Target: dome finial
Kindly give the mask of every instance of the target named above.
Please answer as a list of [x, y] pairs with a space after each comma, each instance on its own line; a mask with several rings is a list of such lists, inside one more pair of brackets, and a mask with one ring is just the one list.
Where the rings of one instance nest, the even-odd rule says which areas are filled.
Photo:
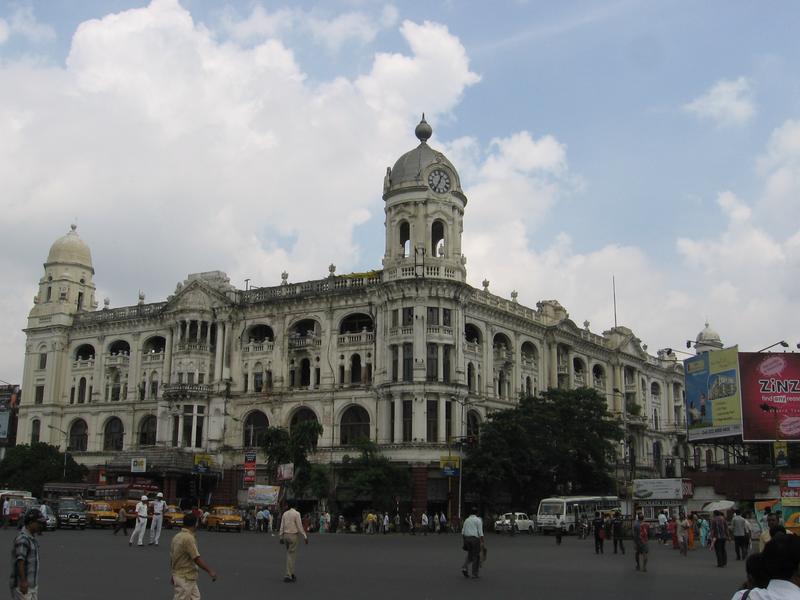
[[431, 137], [432, 133], [432, 129], [430, 125], [426, 122], [424, 112], [420, 122], [415, 129], [415, 134], [418, 139], [423, 143], [427, 142], [427, 140]]
[[76, 223], [72, 223], [70, 226], [71, 231], [74, 232], [75, 232], [77, 228], [77, 224]]

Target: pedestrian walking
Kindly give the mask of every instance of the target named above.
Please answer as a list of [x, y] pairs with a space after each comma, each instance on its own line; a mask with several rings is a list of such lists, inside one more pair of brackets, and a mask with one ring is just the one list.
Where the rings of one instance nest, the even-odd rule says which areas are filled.
[[625, 549], [623, 543], [623, 520], [620, 511], [616, 511], [612, 520], [612, 532], [614, 553], [618, 553], [618, 547], [621, 554], [625, 555]]
[[39, 509], [31, 509], [23, 516], [23, 526], [19, 531], [14, 540], [12, 552], [12, 560], [10, 584], [12, 600], [38, 600], [39, 564], [39, 545], [34, 535], [41, 532], [45, 524], [45, 517]]
[[383, 518], [383, 531], [384, 535], [388, 534], [390, 529], [390, 519], [388, 513], [389, 512], [385, 512]]
[[197, 600], [201, 598], [198, 585], [198, 567], [207, 572], [214, 582], [217, 578], [217, 574], [201, 557], [197, 546], [196, 533], [198, 522], [197, 517], [192, 514], [185, 514], [183, 520], [183, 526], [180, 532], [171, 540], [170, 553], [171, 582], [174, 590], [173, 600]]
[[429, 520], [428, 515], [424, 511], [421, 516], [421, 528], [424, 536], [427, 536], [428, 531], [429, 527]]
[[710, 529], [711, 537], [711, 542], [714, 548], [716, 556], [718, 569], [726, 566], [727, 562], [727, 554], [726, 545], [729, 535], [729, 530], [727, 521], [719, 510], [715, 510]]
[[256, 525], [255, 530], [258, 532], [264, 532], [264, 515], [263, 510], [257, 509], [255, 516]]
[[414, 513], [413, 511], [407, 516], [407, 520], [408, 530], [411, 535], [415, 535], [415, 522]]
[[150, 538], [149, 545], [154, 545], [158, 546], [162, 529], [163, 521], [163, 516], [166, 510], [167, 503], [164, 501], [162, 492], [158, 492], [156, 499], [153, 504], [153, 514], [150, 529]]
[[472, 507], [468, 517], [464, 522], [462, 530], [462, 537], [463, 543], [462, 548], [467, 554], [462, 569], [462, 574], [466, 577], [470, 577], [469, 567], [471, 564], [471, 577], [476, 580], [479, 576], [481, 552], [484, 546], [484, 536], [482, 520], [477, 515], [477, 507]]
[[701, 516], [699, 518], [699, 525], [700, 543], [703, 548], [706, 548], [708, 545], [708, 539], [710, 527], [708, 520], [705, 517]]
[[649, 526], [643, 519], [642, 514], [639, 512], [636, 514], [632, 529], [635, 554], [635, 566], [637, 571], [641, 570], [647, 572], [647, 565], [649, 550], [648, 544], [649, 542]]
[[596, 554], [604, 554], [604, 544], [605, 534], [604, 521], [599, 511], [595, 511], [595, 517], [592, 523], [594, 534], [595, 550]]
[[659, 529], [658, 534], [659, 542], [663, 544], [667, 544], [668, 534], [667, 526], [668, 524], [668, 518], [666, 509], [659, 512], [658, 517]]
[[127, 525], [128, 517], [126, 512], [124, 506], [118, 510], [116, 521], [114, 526], [113, 535], [116, 535], [121, 528], [125, 536], [127, 536]]
[[679, 549], [678, 530], [678, 525], [676, 520], [674, 517], [670, 517], [668, 525], [668, 530], [672, 544], [672, 549]]
[[688, 517], [682, 514], [678, 526], [677, 536], [678, 535], [680, 554], [684, 556], [688, 556], [688, 548], [689, 536], [692, 524]]
[[561, 545], [562, 541], [563, 528], [564, 524], [563, 518], [561, 514], [557, 514], [555, 522], [555, 539], [557, 545]]
[[440, 514], [439, 518], [440, 528], [440, 533], [444, 533], [447, 531], [448, 521], [446, 516], [443, 510]]
[[10, 501], [8, 497], [5, 497], [3, 501], [2, 507], [2, 511], [3, 529], [6, 529], [10, 519]]
[[309, 541], [305, 530], [303, 527], [301, 518], [294, 501], [290, 500], [288, 503], [288, 509], [282, 514], [279, 535], [279, 540], [286, 548], [286, 571], [283, 582], [292, 583], [296, 582], [295, 565], [300, 535], [304, 538], [306, 546]]
[[145, 533], [147, 527], [148, 505], [148, 497], [144, 494], [135, 508], [136, 518], [136, 522], [134, 530], [129, 540], [129, 546], [132, 546], [134, 541], [138, 537], [137, 545], [141, 547], [142, 546]]
[[740, 510], [736, 509], [731, 523], [731, 527], [734, 540], [736, 560], [745, 560], [748, 552], [748, 533], [749, 527], [745, 518], [740, 514]]
[[337, 533], [345, 533], [345, 527], [346, 529], [345, 520], [342, 514], [338, 515]]

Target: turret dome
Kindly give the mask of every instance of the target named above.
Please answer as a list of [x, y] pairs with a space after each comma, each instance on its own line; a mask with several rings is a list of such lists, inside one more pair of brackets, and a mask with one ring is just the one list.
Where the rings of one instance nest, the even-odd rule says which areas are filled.
[[389, 172], [389, 183], [392, 189], [405, 184], [428, 185], [424, 180], [426, 169], [436, 165], [444, 167], [451, 173], [454, 179], [452, 189], [460, 191], [460, 183], [457, 172], [451, 162], [440, 152], [431, 148], [427, 143], [432, 134], [432, 129], [425, 119], [423, 113], [422, 119], [415, 129], [415, 134], [421, 143], [415, 148], [404, 154], [399, 158]]
[[55, 241], [52, 245], [48, 253], [47, 264], [70, 264], [82, 266], [92, 269], [92, 263], [91, 252], [88, 246], [79, 236], [76, 231], [77, 226], [72, 224], [68, 233]]
[[704, 344], [712, 343], [721, 344], [721, 339], [719, 334], [714, 330], [710, 327], [707, 321], [703, 330], [697, 335], [696, 340], [697, 343], [706, 343]]

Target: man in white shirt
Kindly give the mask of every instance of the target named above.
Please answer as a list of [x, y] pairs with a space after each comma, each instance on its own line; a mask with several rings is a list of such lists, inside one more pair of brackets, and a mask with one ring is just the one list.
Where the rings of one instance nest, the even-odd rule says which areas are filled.
[[143, 546], [143, 540], [147, 526], [148, 504], [148, 497], [144, 494], [135, 508], [136, 518], [135, 528], [129, 540], [129, 546], [132, 546], [134, 541], [138, 537], [138, 546]]
[[477, 515], [477, 507], [471, 507], [469, 516], [464, 522], [462, 530], [463, 544], [463, 548], [467, 553], [462, 569], [462, 573], [465, 577], [469, 577], [468, 566], [472, 564], [472, 578], [476, 579], [479, 577], [480, 557], [484, 542], [484, 537], [482, 521]]
[[[762, 554], [765, 567], [770, 579], [767, 588], [752, 588], [746, 598], [750, 600], [800, 600], [800, 537], [792, 535], [778, 534], [767, 543]], [[733, 600], [744, 597], [745, 591], [741, 591], [734, 595]]]
[[659, 529], [659, 542], [663, 544], [667, 543], [668, 536], [667, 535], [667, 528], [668, 520], [667, 516], [664, 511], [660, 511], [658, 515]]
[[3, 528], [6, 529], [10, 518], [10, 502], [8, 497], [6, 497], [3, 502], [2, 507]]
[[748, 549], [747, 536], [749, 527], [747, 521], [741, 516], [740, 511], [737, 509], [731, 523], [735, 546], [736, 560], [746, 560]]
[[424, 536], [427, 536], [427, 534], [429, 527], [429, 518], [425, 511], [423, 511], [421, 517], [421, 526], [423, 533]]
[[302, 534], [306, 544], [308, 544], [308, 537], [303, 526], [301, 517], [299, 513], [295, 508], [295, 502], [291, 499], [288, 503], [289, 508], [282, 515], [279, 533], [280, 544], [285, 544], [287, 552], [286, 559], [286, 573], [284, 578], [284, 582], [293, 584], [296, 580], [294, 569], [297, 551], [299, 544], [299, 538]]
[[158, 546], [163, 522], [163, 516], [167, 505], [163, 498], [163, 493], [158, 491], [157, 497], [153, 504], [153, 515], [150, 530], [150, 540], [149, 545], [154, 545]]

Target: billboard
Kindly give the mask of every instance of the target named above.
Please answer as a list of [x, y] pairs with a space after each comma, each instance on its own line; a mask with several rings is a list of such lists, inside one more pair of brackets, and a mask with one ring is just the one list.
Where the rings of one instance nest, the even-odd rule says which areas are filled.
[[442, 470], [442, 474], [447, 477], [458, 477], [460, 468], [460, 457], [456, 456], [444, 456], [440, 458], [440, 469]]
[[742, 410], [740, 398], [739, 379], [738, 347], [734, 347], [713, 352], [706, 352], [684, 361], [686, 393], [686, 410], [688, 430], [688, 438], [690, 442], [742, 434]]
[[257, 485], [248, 488], [247, 495], [247, 503], [250, 505], [265, 505], [269, 506], [277, 504], [280, 494], [280, 486]]
[[0, 386], [0, 441], [4, 441], [8, 440], [10, 433], [11, 419], [12, 411], [15, 410], [18, 403], [19, 390], [19, 386], [13, 385]]
[[196, 473], [202, 474], [210, 472], [213, 466], [213, 459], [211, 455], [203, 453], [194, 454], [193, 468], [193, 472]]
[[244, 458], [244, 467], [243, 484], [254, 484], [256, 480], [257, 459], [257, 455], [256, 451], [246, 451]]
[[800, 355], [792, 353], [739, 353], [742, 395], [743, 440], [748, 441], [800, 440]]
[[147, 461], [145, 457], [138, 458], [131, 458], [131, 473], [146, 473], [147, 469], [146, 465]]
[[678, 478], [667, 478], [665, 479], [635, 479], [633, 483], [633, 496], [635, 500], [681, 500], [687, 497], [693, 496], [693, 486], [691, 480]]

